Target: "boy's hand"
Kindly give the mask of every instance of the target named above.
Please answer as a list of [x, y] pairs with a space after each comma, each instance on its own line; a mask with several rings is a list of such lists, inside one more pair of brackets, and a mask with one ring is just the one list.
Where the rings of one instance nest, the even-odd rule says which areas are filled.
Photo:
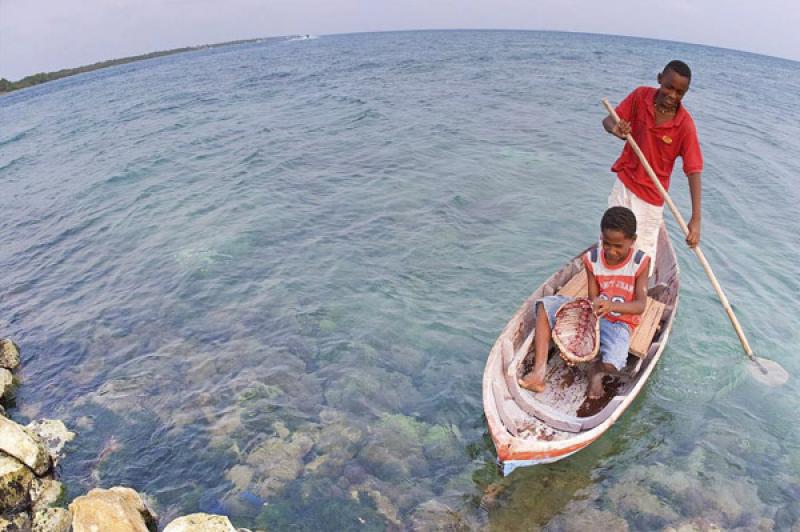
[[686, 241], [690, 248], [694, 248], [699, 244], [700, 238], [700, 221], [692, 217], [688, 224], [688, 228], [689, 232], [687, 238], [686, 236]]
[[623, 120], [619, 120], [612, 129], [612, 133], [619, 138], [625, 140], [626, 136], [631, 133], [631, 126], [630, 122]]
[[601, 318], [611, 311], [611, 302], [605, 299], [597, 298], [593, 303], [594, 310], [595, 314], [598, 318]]

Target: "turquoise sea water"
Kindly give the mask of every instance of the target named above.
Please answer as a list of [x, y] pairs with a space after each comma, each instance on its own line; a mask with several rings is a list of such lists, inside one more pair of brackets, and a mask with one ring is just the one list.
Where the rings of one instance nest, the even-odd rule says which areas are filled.
[[[229, 514], [236, 525], [274, 530], [425, 529], [448, 523], [471, 530], [564, 530], [587, 525], [648, 530], [684, 524], [786, 530], [800, 522], [800, 403], [798, 335], [800, 259], [796, 207], [800, 202], [800, 63], [726, 50], [638, 39], [560, 33], [463, 31], [344, 35], [305, 40], [280, 39], [165, 57], [67, 78], [0, 98], [0, 331], [22, 346], [24, 381], [10, 414], [18, 419], [58, 417], [79, 433], [60, 469], [71, 499], [94, 486], [129, 485], [154, 497], [163, 518], [201, 510]], [[517, 307], [547, 276], [593, 239], [614, 177], [608, 171], [622, 144], [601, 130], [603, 96], [617, 102], [637, 85], [654, 84], [657, 71], [673, 57], [686, 60], [696, 73], [685, 103], [697, 122], [705, 157], [703, 247], [757, 352], [780, 362], [794, 377], [781, 389], [764, 388], [749, 379], [739, 344], [693, 254], [678, 245], [682, 272], [681, 303], [669, 346], [643, 393], [608, 435], [571, 459], [498, 478], [482, 412], [481, 377], [488, 350]], [[688, 217], [688, 192], [678, 164], [671, 192]]]

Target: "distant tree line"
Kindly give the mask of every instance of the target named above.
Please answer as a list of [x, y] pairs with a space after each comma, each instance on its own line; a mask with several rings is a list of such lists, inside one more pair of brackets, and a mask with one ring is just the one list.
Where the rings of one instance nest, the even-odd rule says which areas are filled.
[[213, 48], [228, 45], [248, 43], [257, 41], [262, 39], [248, 39], [209, 45], [190, 47], [186, 47], [150, 53], [141, 55], [109, 60], [75, 68], [63, 69], [55, 72], [41, 73], [34, 74], [23, 78], [15, 82], [10, 81], [4, 78], [0, 78], [0, 94], [17, 90], [65, 77], [113, 66], [169, 55], [208, 48]]

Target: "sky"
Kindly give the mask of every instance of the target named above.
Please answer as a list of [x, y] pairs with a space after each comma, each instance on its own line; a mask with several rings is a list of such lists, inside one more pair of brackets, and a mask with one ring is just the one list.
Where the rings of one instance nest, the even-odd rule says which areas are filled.
[[251, 38], [298, 34], [323, 34], [418, 29], [523, 29], [568, 31], [625, 35], [711, 45], [800, 60], [800, 5], [797, 0], [655, 0], [437, 0], [0, 0], [0, 76], [14, 81], [30, 74], [89, 64], [99, 61], [173, 48]]

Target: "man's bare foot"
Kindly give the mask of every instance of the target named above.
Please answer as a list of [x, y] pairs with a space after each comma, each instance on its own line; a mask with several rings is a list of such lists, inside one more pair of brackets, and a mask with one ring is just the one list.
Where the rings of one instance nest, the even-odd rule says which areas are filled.
[[520, 386], [533, 392], [540, 393], [546, 389], [545, 376], [544, 372], [531, 371], [518, 381]]
[[601, 398], [605, 395], [605, 391], [603, 385], [604, 373], [597, 371], [592, 373], [589, 377], [589, 385], [588, 390], [587, 397], [592, 400], [596, 400]]

